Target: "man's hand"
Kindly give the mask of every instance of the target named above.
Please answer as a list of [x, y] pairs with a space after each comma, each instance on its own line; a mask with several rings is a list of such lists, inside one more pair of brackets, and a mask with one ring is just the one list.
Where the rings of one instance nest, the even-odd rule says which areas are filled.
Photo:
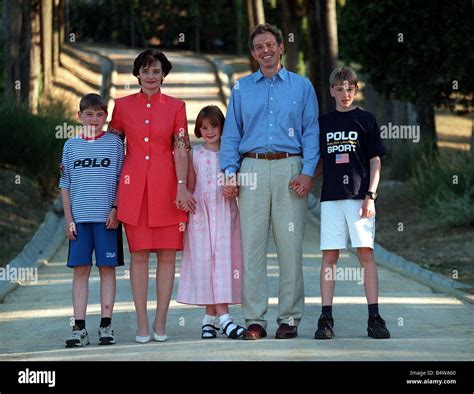
[[117, 219], [117, 212], [116, 208], [112, 208], [108, 216], [106, 223], [106, 229], [115, 229], [117, 228], [119, 223]]
[[226, 177], [225, 181], [225, 185], [223, 187], [223, 193], [224, 197], [229, 198], [234, 198], [238, 196], [239, 192], [239, 190], [236, 179], [236, 175], [231, 175]]
[[375, 216], [375, 204], [374, 200], [367, 196], [366, 196], [362, 205], [360, 212], [360, 216], [363, 218], [368, 218], [374, 216]]
[[311, 189], [313, 184], [313, 178], [307, 175], [301, 174], [294, 179], [289, 182], [289, 188], [293, 190], [299, 197], [303, 198], [307, 196]]

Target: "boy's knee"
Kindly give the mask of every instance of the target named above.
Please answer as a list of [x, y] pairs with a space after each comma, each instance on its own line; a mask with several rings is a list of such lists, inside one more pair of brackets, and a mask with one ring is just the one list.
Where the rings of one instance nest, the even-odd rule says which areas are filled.
[[322, 259], [324, 264], [337, 264], [339, 256], [339, 250], [324, 250], [322, 253]]
[[363, 265], [368, 265], [373, 264], [375, 263], [373, 255], [373, 250], [370, 248], [367, 247], [363, 248], [358, 248], [357, 251], [358, 256], [360, 264]]
[[89, 265], [86, 265], [82, 266], [78, 266], [74, 267], [74, 274], [77, 276], [87, 276], [89, 275], [91, 270], [91, 266]]
[[115, 273], [115, 266], [102, 266], [98, 268], [101, 275], [111, 275]]

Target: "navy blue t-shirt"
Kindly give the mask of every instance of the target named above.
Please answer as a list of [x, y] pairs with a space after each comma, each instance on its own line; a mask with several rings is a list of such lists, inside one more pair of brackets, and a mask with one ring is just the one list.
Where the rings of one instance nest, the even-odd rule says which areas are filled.
[[368, 190], [370, 178], [370, 159], [377, 156], [384, 157], [385, 151], [375, 116], [366, 111], [357, 108], [347, 112], [342, 112], [335, 110], [319, 117], [320, 133], [320, 143], [321, 157], [323, 161], [323, 181], [321, 197], [321, 201], [328, 201], [350, 199], [364, 199]]

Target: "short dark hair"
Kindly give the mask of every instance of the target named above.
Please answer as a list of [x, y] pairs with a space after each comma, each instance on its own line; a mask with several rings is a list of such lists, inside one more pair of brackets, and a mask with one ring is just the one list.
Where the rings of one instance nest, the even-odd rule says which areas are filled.
[[214, 127], [220, 127], [222, 136], [222, 131], [224, 126], [225, 118], [222, 112], [218, 106], [213, 105], [209, 105], [202, 108], [197, 116], [195, 124], [194, 133], [197, 138], [201, 138], [202, 136], [200, 129], [204, 120], [204, 119], [208, 119], [209, 123]]
[[97, 94], [92, 93], [85, 95], [80, 101], [79, 108], [80, 106], [80, 112], [83, 112], [88, 109], [97, 110], [103, 110], [104, 112], [108, 112], [107, 110], [107, 106], [103, 98], [99, 95]]
[[265, 24], [260, 24], [254, 27], [250, 33], [249, 40], [249, 46], [250, 50], [253, 50], [253, 41], [256, 35], [266, 33], [268, 32], [273, 34], [275, 37], [278, 45], [282, 44], [283, 42], [283, 36], [281, 30], [280, 30], [275, 26], [268, 23], [263, 23]]
[[134, 61], [133, 70], [133, 74], [138, 80], [140, 85], [139, 72], [142, 67], [148, 67], [152, 64], [158, 61], [162, 64], [161, 65], [164, 77], [166, 77], [172, 68], [172, 64], [167, 58], [164, 53], [153, 49], [147, 49], [139, 54]]

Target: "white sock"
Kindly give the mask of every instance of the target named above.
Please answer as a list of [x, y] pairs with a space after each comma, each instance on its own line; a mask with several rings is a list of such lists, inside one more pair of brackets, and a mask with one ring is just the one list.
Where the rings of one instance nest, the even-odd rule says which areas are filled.
[[[236, 327], [237, 329], [237, 324], [233, 323], [233, 319], [232, 318], [229, 314], [227, 314], [219, 316], [219, 323], [223, 331], [225, 330], [225, 333], [229, 333], [233, 331]], [[244, 329], [242, 328], [237, 331], [238, 336], [242, 333]]]
[[210, 324], [213, 325], [215, 324], [216, 316], [209, 315], [205, 314], [204, 319], [203, 317], [202, 325]]

